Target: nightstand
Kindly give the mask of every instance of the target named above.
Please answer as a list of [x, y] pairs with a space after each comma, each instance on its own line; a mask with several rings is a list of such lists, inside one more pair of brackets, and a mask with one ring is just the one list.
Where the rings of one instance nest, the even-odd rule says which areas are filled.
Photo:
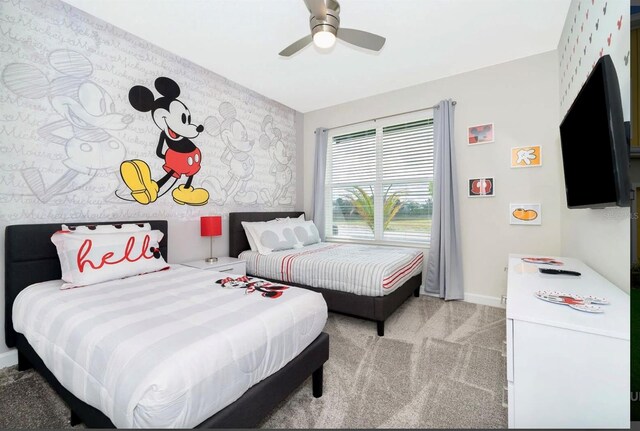
[[203, 259], [195, 261], [181, 263], [183, 265], [204, 270], [211, 270], [239, 275], [246, 275], [246, 262], [237, 258], [227, 257], [219, 257], [217, 261], [212, 263], [208, 263]]

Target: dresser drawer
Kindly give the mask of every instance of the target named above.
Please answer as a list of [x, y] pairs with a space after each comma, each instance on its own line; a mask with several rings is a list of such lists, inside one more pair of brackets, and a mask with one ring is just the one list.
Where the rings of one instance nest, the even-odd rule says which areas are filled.
[[514, 354], [513, 319], [506, 319], [506, 354], [507, 376], [507, 382], [514, 382], [514, 363], [513, 365], [514, 358]]

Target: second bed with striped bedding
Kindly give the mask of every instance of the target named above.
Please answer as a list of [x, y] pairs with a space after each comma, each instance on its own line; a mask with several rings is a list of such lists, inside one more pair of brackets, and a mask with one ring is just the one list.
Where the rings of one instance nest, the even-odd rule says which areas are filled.
[[238, 258], [246, 261], [247, 273], [255, 276], [315, 287], [342, 291], [367, 296], [384, 296], [394, 291], [410, 278], [422, 272], [424, 258], [422, 250], [409, 248], [352, 244], [320, 243], [298, 249], [275, 252], [265, 255], [252, 251], [243, 251]]

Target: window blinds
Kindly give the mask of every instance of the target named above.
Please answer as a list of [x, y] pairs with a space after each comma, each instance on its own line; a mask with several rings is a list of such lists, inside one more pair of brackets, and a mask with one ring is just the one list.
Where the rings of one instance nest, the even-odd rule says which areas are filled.
[[433, 138], [433, 119], [425, 119], [334, 136], [329, 146], [327, 169], [327, 223], [326, 237], [330, 238], [376, 240], [380, 242], [400, 242], [428, 244], [432, 210], [433, 168], [434, 159]]
[[392, 220], [388, 222], [389, 211], [384, 211], [383, 240], [410, 242], [428, 242], [430, 231], [430, 225], [432, 210], [432, 187], [434, 159], [433, 134], [433, 119], [425, 120], [385, 127], [382, 130], [382, 180], [384, 196], [388, 199], [394, 195], [402, 202], [402, 206]]

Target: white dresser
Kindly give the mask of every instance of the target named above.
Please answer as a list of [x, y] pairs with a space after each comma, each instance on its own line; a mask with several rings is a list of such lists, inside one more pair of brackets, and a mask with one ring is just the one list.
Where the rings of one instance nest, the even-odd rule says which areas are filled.
[[[508, 423], [510, 428], [630, 428], [630, 308], [629, 296], [583, 263], [575, 259], [557, 257], [566, 264], [560, 267], [530, 264], [522, 261], [523, 255], [510, 255], [508, 269], [507, 312], [507, 350]], [[610, 305], [601, 305], [606, 311], [602, 314], [585, 313], [566, 306], [546, 302], [535, 297], [534, 291], [549, 290], [602, 297], [610, 300]], [[546, 275], [538, 272], [538, 267], [574, 270], [582, 273], [580, 277], [564, 275]]]

